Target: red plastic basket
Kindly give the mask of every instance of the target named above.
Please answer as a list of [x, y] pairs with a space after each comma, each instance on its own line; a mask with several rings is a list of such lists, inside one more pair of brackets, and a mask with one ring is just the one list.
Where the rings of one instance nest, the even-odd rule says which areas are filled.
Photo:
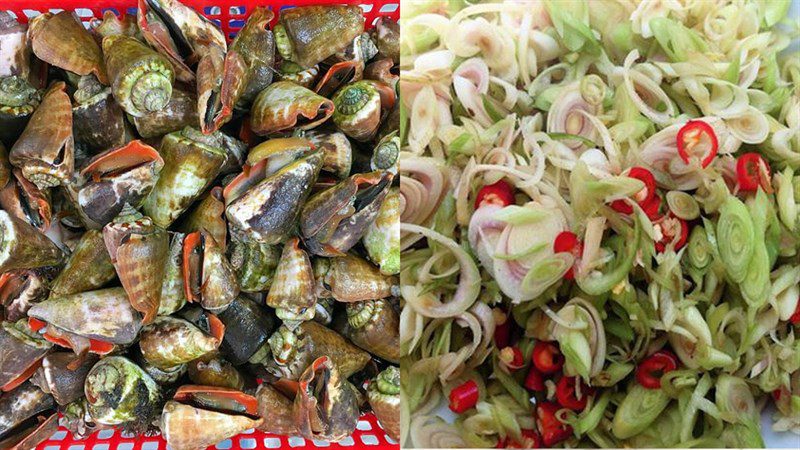
[[[366, 21], [366, 29], [372, 28], [379, 17], [399, 18], [400, 0], [181, 0], [184, 4], [189, 5], [220, 26], [230, 41], [243, 25], [251, 10], [257, 6], [264, 5], [278, 11], [290, 7], [324, 4], [355, 4], [362, 8]], [[238, 450], [288, 448], [363, 449], [386, 450], [398, 448], [398, 444], [386, 435], [374, 415], [366, 414], [359, 420], [357, 428], [353, 435], [337, 443], [309, 440], [299, 437], [280, 436], [253, 430], [224, 441], [208, 449]], [[56, 12], [66, 9], [75, 11], [82, 21], [87, 22], [94, 18], [102, 18], [105, 11], [110, 10], [117, 14], [136, 14], [136, 0], [0, 0], [0, 10], [10, 11], [22, 23], [46, 11]], [[39, 445], [36, 450], [163, 450], [169, 448], [161, 436], [145, 437], [126, 435], [117, 430], [105, 430], [98, 432], [83, 440], [74, 440], [67, 430], [61, 428], [52, 437]]]

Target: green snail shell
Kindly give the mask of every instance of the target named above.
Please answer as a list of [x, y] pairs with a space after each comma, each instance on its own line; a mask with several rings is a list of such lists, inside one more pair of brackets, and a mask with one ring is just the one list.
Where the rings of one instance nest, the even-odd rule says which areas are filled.
[[360, 302], [348, 303], [346, 306], [347, 319], [350, 326], [355, 329], [361, 328], [368, 324], [371, 320], [376, 311], [376, 302], [369, 300]]
[[9, 112], [6, 110], [11, 110], [15, 115], [32, 113], [41, 100], [40, 94], [28, 81], [21, 77], [15, 75], [13, 76], [3, 77], [0, 81], [0, 106], [5, 114]]
[[284, 325], [283, 325], [268, 339], [268, 343], [272, 352], [274, 360], [279, 364], [285, 364], [292, 360], [298, 349], [300, 343], [300, 339], [294, 332]]
[[377, 130], [380, 121], [381, 109], [381, 97], [377, 89], [371, 82], [362, 80], [345, 86], [336, 93], [332, 99], [335, 107], [333, 121], [340, 130], [350, 137], [359, 141], [366, 141], [372, 138]]
[[117, 101], [128, 114], [135, 117], [139, 117], [149, 112], [154, 112], [162, 110], [170, 100], [172, 93], [172, 86], [174, 79], [174, 71], [168, 60], [134, 38], [121, 35], [113, 35], [103, 39], [103, 52], [105, 56], [106, 68], [112, 83], [112, 91]]
[[85, 382], [85, 394], [89, 404], [89, 410], [92, 417], [96, 422], [107, 425], [114, 425], [145, 420], [153, 415], [160, 396], [159, 388], [155, 381], [140, 367], [124, 357], [114, 356], [102, 359], [90, 370]]

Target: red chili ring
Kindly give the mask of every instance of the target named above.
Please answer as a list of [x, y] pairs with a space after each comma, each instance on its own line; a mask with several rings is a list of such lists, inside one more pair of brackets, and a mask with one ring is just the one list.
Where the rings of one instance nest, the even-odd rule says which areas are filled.
[[[685, 245], [688, 238], [689, 228], [688, 223], [683, 219], [676, 217], [671, 212], [662, 220], [671, 220], [676, 221], [680, 227], [679, 231], [680, 235], [674, 246], [674, 250], [677, 252], [679, 250]], [[673, 241], [675, 234], [670, 234], [666, 233], [667, 229], [668, 228], [662, 227], [662, 240], [655, 242], [655, 247], [658, 252], [663, 252], [668, 244]]]
[[[581, 257], [583, 250], [583, 246], [576, 234], [569, 231], [563, 231], [557, 235], [554, 241], [553, 247], [554, 253], [560, 253], [565, 252], [572, 253], [576, 260]], [[569, 280], [574, 279], [574, 269], [570, 268], [564, 275], [564, 278]]]
[[[689, 133], [696, 132], [704, 134], [708, 136], [711, 143], [711, 148], [707, 155], [702, 158], [701, 164], [704, 169], [712, 162], [718, 151], [718, 142], [716, 134], [711, 126], [706, 122], [699, 120], [690, 120], [677, 132], [677, 142], [678, 152], [682, 160], [689, 165], [690, 159], [687, 138], [694, 138], [693, 135], [686, 136]], [[696, 142], [699, 141], [699, 136]]]
[[[588, 401], [588, 397], [593, 394], [594, 390], [590, 387], [585, 385], [580, 377], [575, 377], [563, 376], [558, 382], [556, 386], [556, 398], [559, 404], [566, 408], [576, 411], [582, 411], [586, 406]], [[580, 387], [581, 395], [580, 399], [577, 396], [577, 391]]]
[[744, 153], [737, 159], [736, 170], [738, 184], [740, 191], [756, 191], [760, 185], [767, 193], [772, 193], [772, 188], [770, 178], [770, 167], [768, 163], [759, 153]]
[[454, 412], [460, 414], [474, 407], [477, 403], [479, 399], [479, 391], [477, 383], [473, 380], [469, 380], [464, 383], [452, 389], [449, 395], [449, 408]]
[[648, 389], [661, 389], [661, 378], [664, 374], [677, 369], [678, 365], [678, 360], [676, 355], [668, 350], [660, 350], [641, 361], [636, 370], [636, 378], [640, 385]]
[[476, 210], [481, 206], [489, 204], [493, 204], [501, 206], [507, 206], [514, 203], [514, 188], [507, 182], [502, 179], [493, 184], [484, 186], [479, 190], [475, 200], [474, 206]]
[[538, 404], [536, 409], [537, 425], [541, 434], [543, 443], [547, 447], [552, 447], [560, 442], [564, 441], [572, 436], [572, 427], [563, 423], [556, 417], [557, 411], [562, 408], [554, 402], [545, 401]]
[[550, 374], [558, 372], [563, 367], [564, 361], [564, 357], [555, 343], [543, 341], [538, 341], [535, 346], [532, 352], [532, 361], [534, 366], [543, 374]]
[[[629, 169], [625, 175], [626, 177], [637, 179], [643, 182], [645, 186], [642, 190], [635, 194], [633, 200], [637, 202], [642, 208], [656, 197], [656, 181], [654, 176], [651, 171], [645, 168], [636, 166]], [[616, 211], [628, 215], [633, 213], [633, 208], [626, 200], [620, 199], [611, 202], [610, 206]], [[642, 197], [640, 195], [643, 190], [645, 195]], [[641, 198], [635, 198], [638, 196]]]

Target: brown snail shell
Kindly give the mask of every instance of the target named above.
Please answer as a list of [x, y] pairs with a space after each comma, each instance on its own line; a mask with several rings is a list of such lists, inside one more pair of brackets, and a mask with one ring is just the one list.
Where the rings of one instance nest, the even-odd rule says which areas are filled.
[[353, 343], [377, 356], [398, 365], [400, 357], [399, 315], [385, 298], [376, 300], [367, 300], [360, 302], [347, 303], [346, 307], [347, 323], [342, 328], [342, 334], [350, 339]]
[[330, 267], [324, 278], [325, 283], [329, 288], [333, 297], [337, 300], [343, 302], [350, 302], [384, 298], [391, 296], [393, 288], [397, 283], [395, 278], [383, 275], [376, 267], [364, 259], [353, 254], [349, 254], [331, 260]]
[[34, 448], [41, 442], [48, 438], [58, 428], [58, 417], [54, 410], [55, 405], [52, 396], [43, 392], [37, 387], [30, 383], [26, 383], [0, 398], [0, 448], [9, 449], [29, 449]]
[[184, 240], [183, 259], [183, 272], [186, 297], [189, 302], [199, 302], [203, 308], [215, 313], [224, 311], [240, 292], [235, 273], [216, 240], [210, 235], [203, 232], [195, 232], [187, 235]]
[[275, 388], [266, 383], [262, 383], [258, 388], [255, 395], [258, 401], [258, 411], [260, 416], [264, 419], [259, 429], [264, 432], [283, 435], [295, 435], [299, 434], [293, 411], [293, 401], [288, 398]]
[[95, 157], [81, 172], [81, 177], [86, 180], [75, 195], [79, 209], [88, 227], [98, 229], [107, 224], [118, 215], [126, 204], [137, 208], [153, 188], [164, 165], [164, 161], [155, 149], [135, 139], [120, 147], [109, 150]]
[[4, 188], [0, 189], [0, 208], [36, 227], [40, 231], [44, 232], [50, 227], [52, 215], [50, 200], [46, 190], [42, 190], [25, 178], [19, 168], [13, 168], [10, 172], [11, 176]]
[[313, 130], [306, 133], [305, 137], [309, 140], [319, 149], [323, 152], [324, 156], [323, 166], [322, 171], [333, 174], [338, 179], [343, 179], [350, 173], [352, 164], [352, 146], [349, 140], [344, 133], [338, 132], [330, 132]]
[[164, 166], [155, 185], [142, 205], [144, 211], [157, 225], [166, 228], [200, 196], [220, 172], [227, 157], [225, 149], [199, 141], [198, 131], [187, 128], [182, 131], [168, 134], [162, 140], [159, 153], [164, 160]]
[[213, 325], [212, 334], [207, 334], [199, 328], [185, 320], [168, 316], [161, 316], [142, 330], [139, 343], [143, 357], [149, 364], [162, 369], [168, 369], [194, 360], [217, 350], [223, 338], [225, 327], [215, 316], [212, 320]]
[[317, 94], [310, 90], [288, 81], [280, 81], [271, 84], [256, 97], [252, 106], [250, 124], [254, 133], [262, 135], [290, 129], [308, 130], [317, 126], [328, 119], [334, 112], [334, 103], [330, 100]]
[[73, 95], [75, 102], [73, 109], [73, 132], [76, 143], [82, 145], [92, 153], [96, 153], [123, 145], [130, 140], [133, 134], [125, 118], [123, 110], [117, 103], [113, 96], [110, 88], [102, 86], [92, 75], [82, 76], [78, 83], [78, 88]]
[[305, 68], [311, 67], [344, 48], [359, 35], [364, 31], [364, 21], [362, 13], [358, 5], [350, 6], [316, 6], [298, 7], [281, 11], [278, 26], [274, 29], [277, 48], [283, 59], [294, 62]]
[[9, 156], [10, 163], [20, 168], [24, 177], [42, 189], [65, 184], [72, 176], [74, 168], [74, 143], [72, 135], [73, 122], [71, 101], [65, 90], [67, 86], [62, 82], [55, 82], [46, 92], [39, 107], [34, 112], [24, 130], [11, 149]]
[[0, 272], [16, 269], [28, 269], [55, 265], [60, 264], [63, 258], [63, 253], [51, 240], [32, 226], [20, 219], [11, 215], [4, 210], [0, 210]]
[[246, 384], [244, 376], [229, 362], [225, 359], [214, 357], [204, 357], [188, 363], [188, 375], [191, 381], [196, 384], [201, 385], [224, 387], [230, 388], [238, 390], [243, 390]]
[[330, 358], [324, 356], [317, 359], [308, 367], [299, 380], [299, 392], [295, 399], [295, 415], [299, 430], [302, 436], [309, 439], [321, 439], [336, 442], [350, 435], [354, 431], [358, 421], [359, 413], [355, 392], [342, 376], [339, 370]]
[[[227, 186], [224, 193], [227, 206], [226, 213], [230, 226], [237, 232], [266, 244], [274, 244], [284, 241], [290, 233], [300, 213], [300, 206], [306, 199], [322, 165], [323, 158], [321, 152], [314, 152], [288, 165], [269, 177], [253, 182], [244, 172]], [[232, 198], [233, 194], [241, 191], [237, 185], [254, 183], [238, 197]]]
[[378, 214], [380, 206], [387, 194], [393, 177], [391, 173], [372, 172], [365, 174], [356, 174], [332, 187], [312, 196], [305, 205], [301, 214], [301, 230], [308, 248], [314, 254], [327, 257], [343, 255], [357, 243]]
[[258, 93], [268, 86], [272, 82], [275, 47], [272, 33], [269, 29], [269, 22], [274, 18], [274, 13], [266, 7], [258, 6], [253, 11], [242, 28], [238, 32], [225, 56], [222, 84], [220, 90], [219, 108], [213, 119], [213, 126], [208, 128], [215, 130], [231, 119], [235, 106], [248, 107]]
[[0, 275], [0, 305], [4, 309], [0, 309], [0, 317], [4, 316], [4, 320], [14, 322], [25, 317], [29, 308], [34, 304], [44, 299], [48, 293], [49, 269], [20, 269], [18, 270], [8, 271]]
[[132, 117], [133, 122], [139, 134], [142, 138], [152, 138], [178, 131], [188, 126], [192, 126], [198, 123], [197, 106], [197, 99], [195, 94], [176, 87], [173, 90], [169, 101], [162, 110], [148, 112], [138, 117]]
[[31, 22], [29, 32], [33, 52], [40, 59], [56, 67], [81, 75], [94, 74], [101, 83], [108, 84], [109, 81], [104, 68], [101, 50], [97, 42], [87, 30], [74, 12], [68, 11], [62, 11], [56, 14], [46, 14], [39, 16]]
[[130, 344], [135, 340], [141, 327], [141, 319], [139, 314], [131, 305], [123, 288], [110, 288], [68, 295], [51, 297], [44, 301], [36, 304], [28, 311], [28, 316], [38, 319], [58, 328], [80, 336], [120, 345]]
[[187, 385], [180, 387], [174, 396], [174, 400], [168, 401], [164, 407], [160, 425], [162, 434], [169, 445], [176, 450], [192, 450], [205, 448], [249, 429], [260, 426], [263, 420], [258, 415], [257, 399], [236, 390], [220, 387]]
[[121, 283], [125, 289], [132, 306], [143, 315], [142, 323], [146, 325], [154, 320], [159, 308], [165, 266], [163, 262], [167, 257], [169, 246], [169, 239], [166, 231], [155, 225], [149, 217], [144, 216], [127, 204], [113, 222], [105, 226], [103, 230], [104, 241]]
[[296, 324], [301, 321], [312, 319], [315, 312], [316, 294], [314, 284], [314, 276], [311, 262], [306, 252], [299, 247], [299, 239], [295, 237], [289, 240], [284, 246], [281, 258], [276, 270], [273, 281], [266, 299], [267, 305], [276, 309], [276, 315], [283, 320]]
[[209, 191], [191, 210], [184, 221], [180, 225], [179, 229], [184, 232], [189, 233], [197, 231], [203, 231], [212, 236], [215, 242], [220, 245], [222, 252], [226, 252], [227, 240], [227, 224], [225, 218], [225, 207], [222, 187], [216, 186]]
[[46, 393], [51, 394], [57, 403], [64, 406], [84, 396], [84, 382], [89, 371], [98, 360], [96, 356], [90, 355], [83, 360], [78, 367], [73, 369], [71, 365], [75, 359], [74, 353], [56, 352], [43, 357], [41, 366], [30, 380]]
[[40, 364], [41, 359], [51, 350], [52, 345], [30, 329], [25, 318], [15, 322], [0, 322], [0, 392], [9, 392], [27, 380], [33, 374]]
[[220, 313], [218, 317], [227, 328], [219, 351], [233, 364], [238, 366], [248, 361], [258, 349], [264, 346], [277, 325], [273, 315], [265, 308], [254, 301], [239, 295], [224, 312]]

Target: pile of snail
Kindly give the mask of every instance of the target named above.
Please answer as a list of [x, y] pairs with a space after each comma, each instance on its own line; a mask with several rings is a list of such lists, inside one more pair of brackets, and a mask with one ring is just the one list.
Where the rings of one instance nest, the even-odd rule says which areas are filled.
[[29, 449], [48, 439], [60, 424], [79, 439], [111, 426], [132, 433], [160, 433], [174, 450], [202, 449], [250, 429], [336, 442], [352, 434], [362, 413], [373, 411], [390, 438], [399, 436], [399, 212], [402, 204], [398, 193], [399, 115], [397, 98], [398, 24], [384, 17], [368, 32], [359, 6], [313, 6], [284, 9], [276, 20], [269, 8], [256, 7], [231, 43], [213, 22], [176, 0], [139, 0], [136, 15], [118, 17], [109, 12], [86, 28], [72, 11], [42, 14], [23, 26], [11, 14], [0, 12], [0, 298], [0, 448]]

